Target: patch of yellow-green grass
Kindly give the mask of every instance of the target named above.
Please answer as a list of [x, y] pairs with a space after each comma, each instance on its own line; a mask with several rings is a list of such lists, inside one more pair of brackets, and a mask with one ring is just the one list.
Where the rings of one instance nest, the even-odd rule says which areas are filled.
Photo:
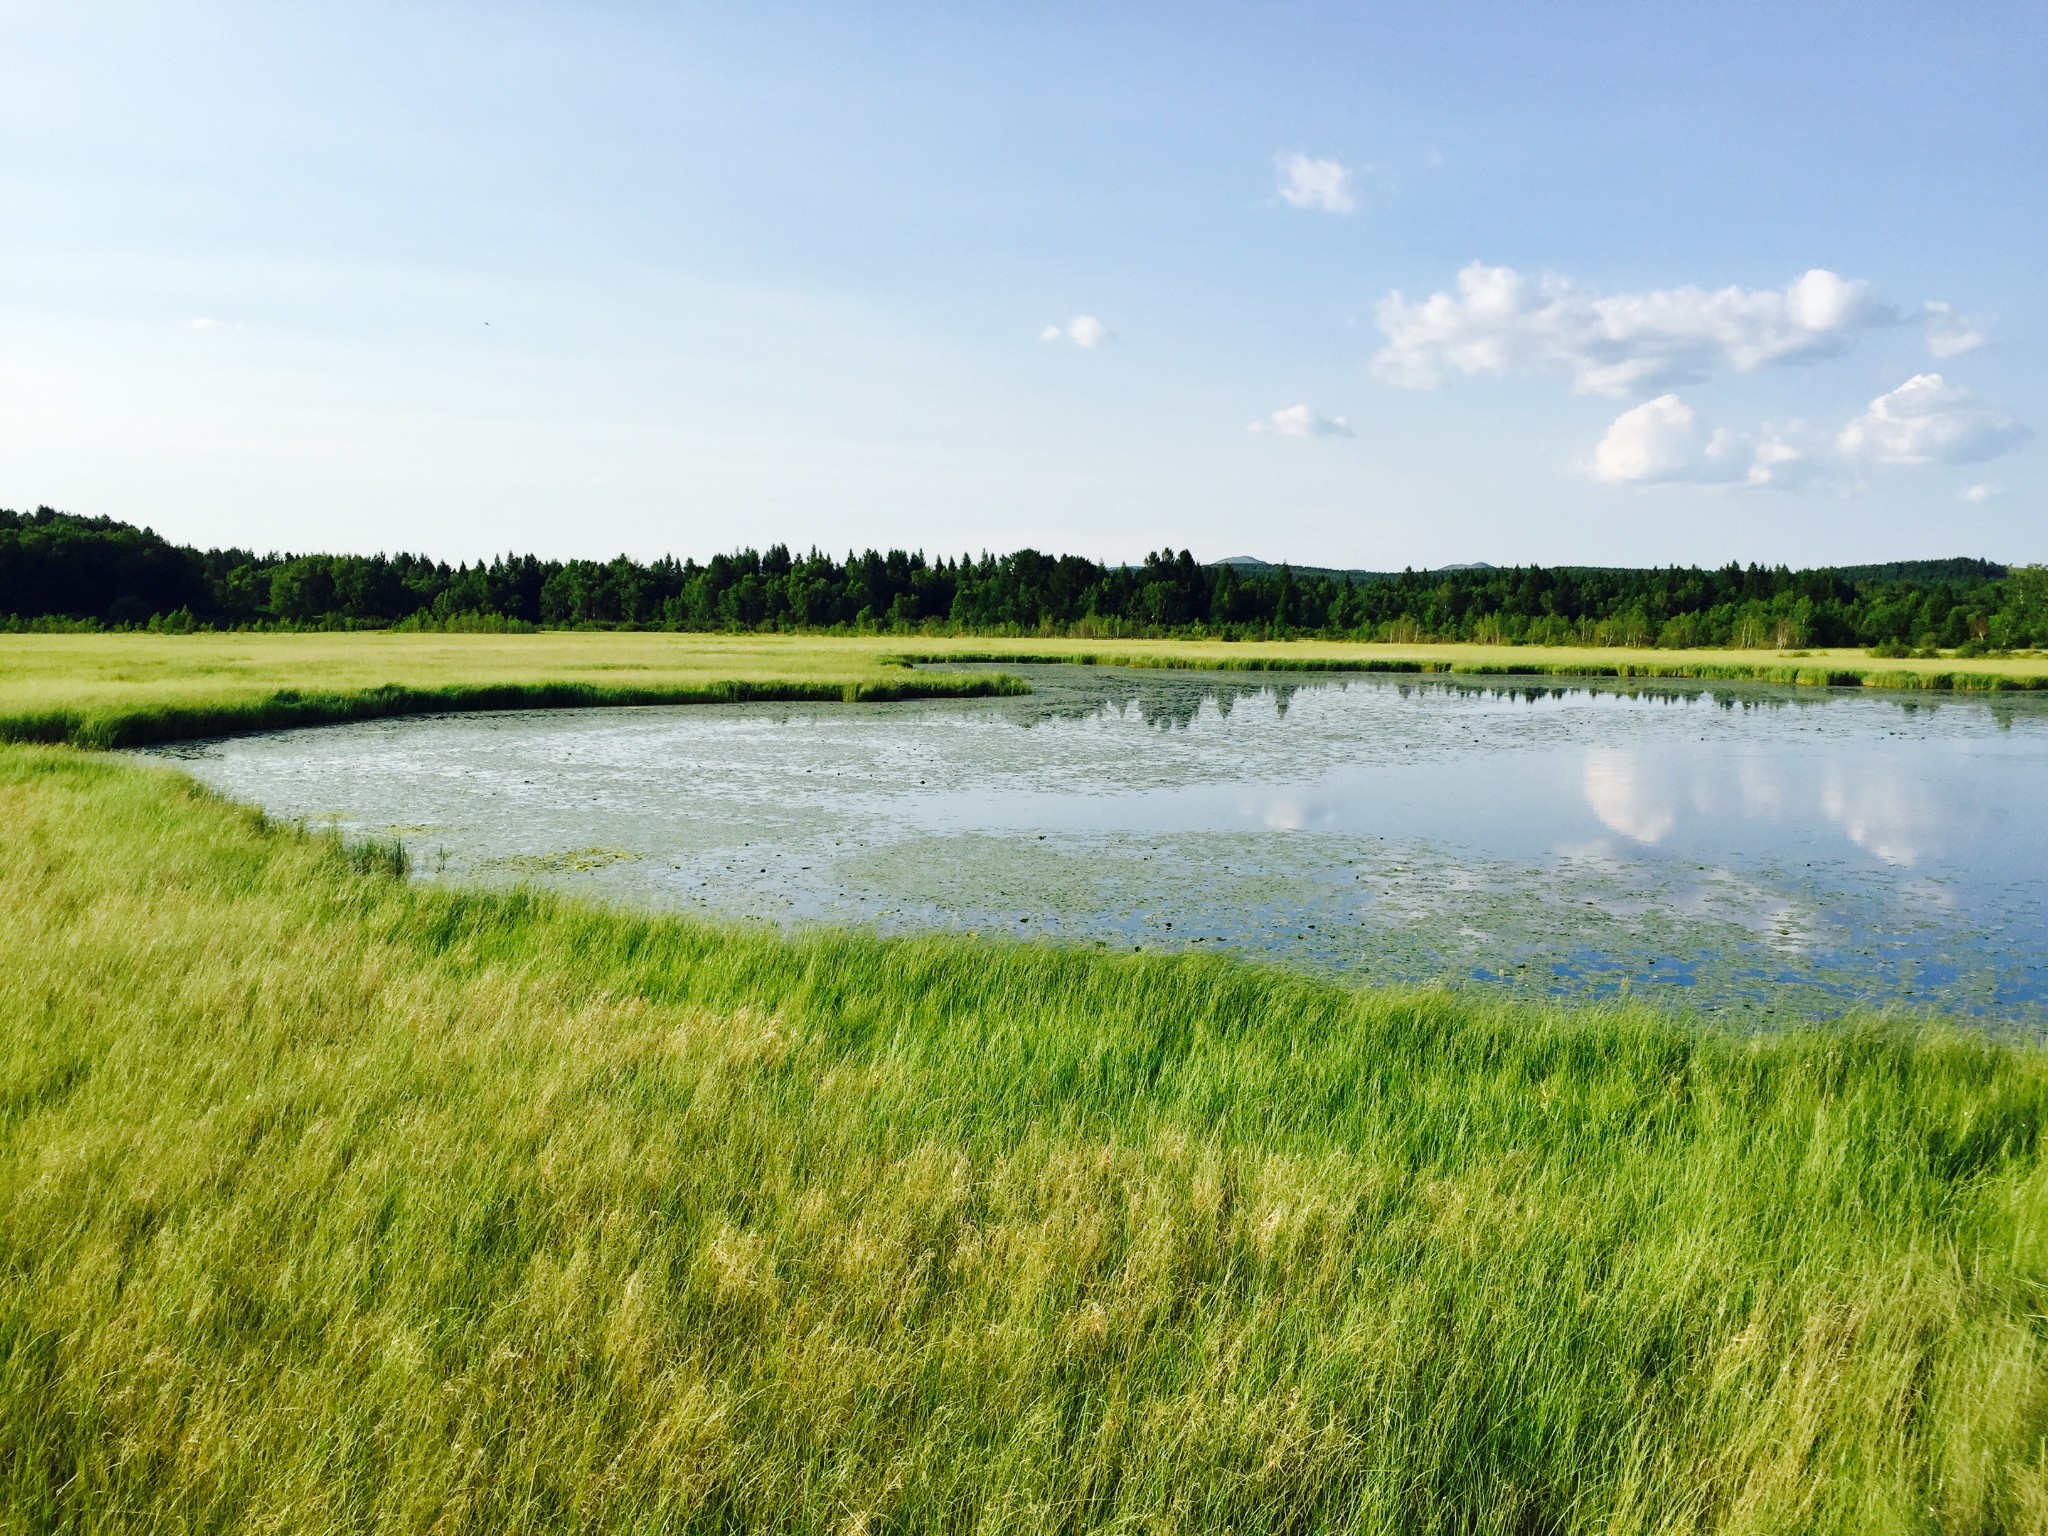
[[2048, 688], [2048, 658], [1873, 660], [1862, 652], [1676, 651], [1555, 647], [1379, 645], [1325, 641], [1238, 643], [1178, 640], [1090, 640], [689, 634], [560, 631], [518, 635], [398, 633], [0, 636], [0, 739], [110, 746], [377, 716], [445, 710], [795, 699], [863, 701], [922, 696], [971, 696], [1022, 689], [1012, 678], [910, 672], [905, 661], [1085, 661], [1130, 666], [1758, 680], [1795, 684], [1957, 689]]
[[409, 885], [392, 854], [270, 826], [173, 774], [61, 748], [0, 747], [0, 1531], [1045, 1531], [2018, 1533], [2047, 1527], [2048, 1064], [2041, 1053], [1931, 1026], [1856, 1024], [1745, 1041], [1637, 1012], [1538, 1010], [1430, 993], [1364, 993], [1207, 957], [1102, 956], [1046, 947], [826, 934], [795, 940], [552, 900]]
[[0, 738], [106, 746], [406, 713], [457, 710], [806, 699], [851, 702], [923, 696], [972, 696], [1022, 689], [1010, 678], [912, 673], [895, 655], [902, 648], [870, 640], [768, 636], [733, 637], [622, 632], [546, 632], [524, 635], [365, 634], [0, 635]]

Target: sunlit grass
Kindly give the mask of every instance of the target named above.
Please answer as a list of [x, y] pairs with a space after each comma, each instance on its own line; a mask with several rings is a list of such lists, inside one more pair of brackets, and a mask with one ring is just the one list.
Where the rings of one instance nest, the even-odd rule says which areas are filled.
[[115, 746], [390, 715], [460, 710], [773, 700], [858, 701], [1022, 691], [1010, 678], [912, 672], [884, 646], [849, 641], [604, 632], [515, 635], [372, 634], [0, 635], [0, 740], [63, 741], [90, 746]]
[[1744, 1041], [1634, 1012], [1537, 1011], [1430, 993], [1361, 993], [1215, 959], [1101, 955], [950, 939], [781, 938], [538, 898], [411, 886], [384, 855], [269, 827], [174, 775], [55, 748], [0, 748], [0, 1530], [451, 1530], [2022, 1531], [2046, 1525], [2048, 1178], [2039, 1154], [2048, 1072], [2041, 1053], [1932, 1028], [1869, 1024]]

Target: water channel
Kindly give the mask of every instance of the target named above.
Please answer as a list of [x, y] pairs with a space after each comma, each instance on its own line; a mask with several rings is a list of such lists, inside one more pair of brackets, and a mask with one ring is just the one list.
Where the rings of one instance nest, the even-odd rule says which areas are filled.
[[1538, 995], [1641, 998], [1756, 1022], [1874, 1007], [1938, 1010], [2033, 1033], [2048, 1021], [2048, 698], [1950, 698], [1729, 684], [1481, 683], [1026, 666], [1030, 697], [852, 706], [761, 705], [440, 716], [307, 730], [161, 750], [200, 778], [277, 816], [402, 839], [423, 879], [541, 883], [632, 903], [789, 925], [828, 921], [890, 932], [945, 929], [1133, 949], [1219, 949], [1374, 981], [1443, 981]]

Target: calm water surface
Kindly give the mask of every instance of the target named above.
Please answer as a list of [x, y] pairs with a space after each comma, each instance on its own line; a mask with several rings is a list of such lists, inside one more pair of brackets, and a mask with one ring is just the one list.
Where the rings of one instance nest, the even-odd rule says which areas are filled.
[[426, 878], [533, 880], [645, 904], [794, 923], [829, 921], [896, 931], [949, 928], [1151, 949], [1217, 947], [1374, 979], [1456, 981], [1550, 995], [1637, 995], [1738, 1016], [1833, 1013], [1863, 1005], [1943, 1008], [2037, 1031], [2048, 1014], [2048, 703], [1685, 685], [1501, 685], [1022, 667], [1038, 691], [1030, 698], [847, 707], [763, 705], [434, 717], [293, 732], [165, 751], [208, 782], [279, 815], [402, 838]]

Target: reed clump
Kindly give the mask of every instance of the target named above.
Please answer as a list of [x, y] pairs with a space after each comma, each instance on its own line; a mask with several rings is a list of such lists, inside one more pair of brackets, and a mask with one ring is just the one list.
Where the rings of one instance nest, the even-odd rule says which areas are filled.
[[528, 892], [448, 891], [407, 882], [401, 856], [271, 825], [174, 775], [56, 748], [0, 748], [0, 1528], [11, 1530], [445, 1530], [1672, 1532], [2041, 1530], [2048, 1519], [2048, 1375], [2041, 1301], [2048, 1274], [2047, 1064], [2039, 1050], [1893, 1021], [1739, 1038], [1639, 1011], [1537, 1011], [1438, 992], [1360, 992], [1208, 957], [1098, 956], [1044, 946], [739, 930], [602, 909]]

